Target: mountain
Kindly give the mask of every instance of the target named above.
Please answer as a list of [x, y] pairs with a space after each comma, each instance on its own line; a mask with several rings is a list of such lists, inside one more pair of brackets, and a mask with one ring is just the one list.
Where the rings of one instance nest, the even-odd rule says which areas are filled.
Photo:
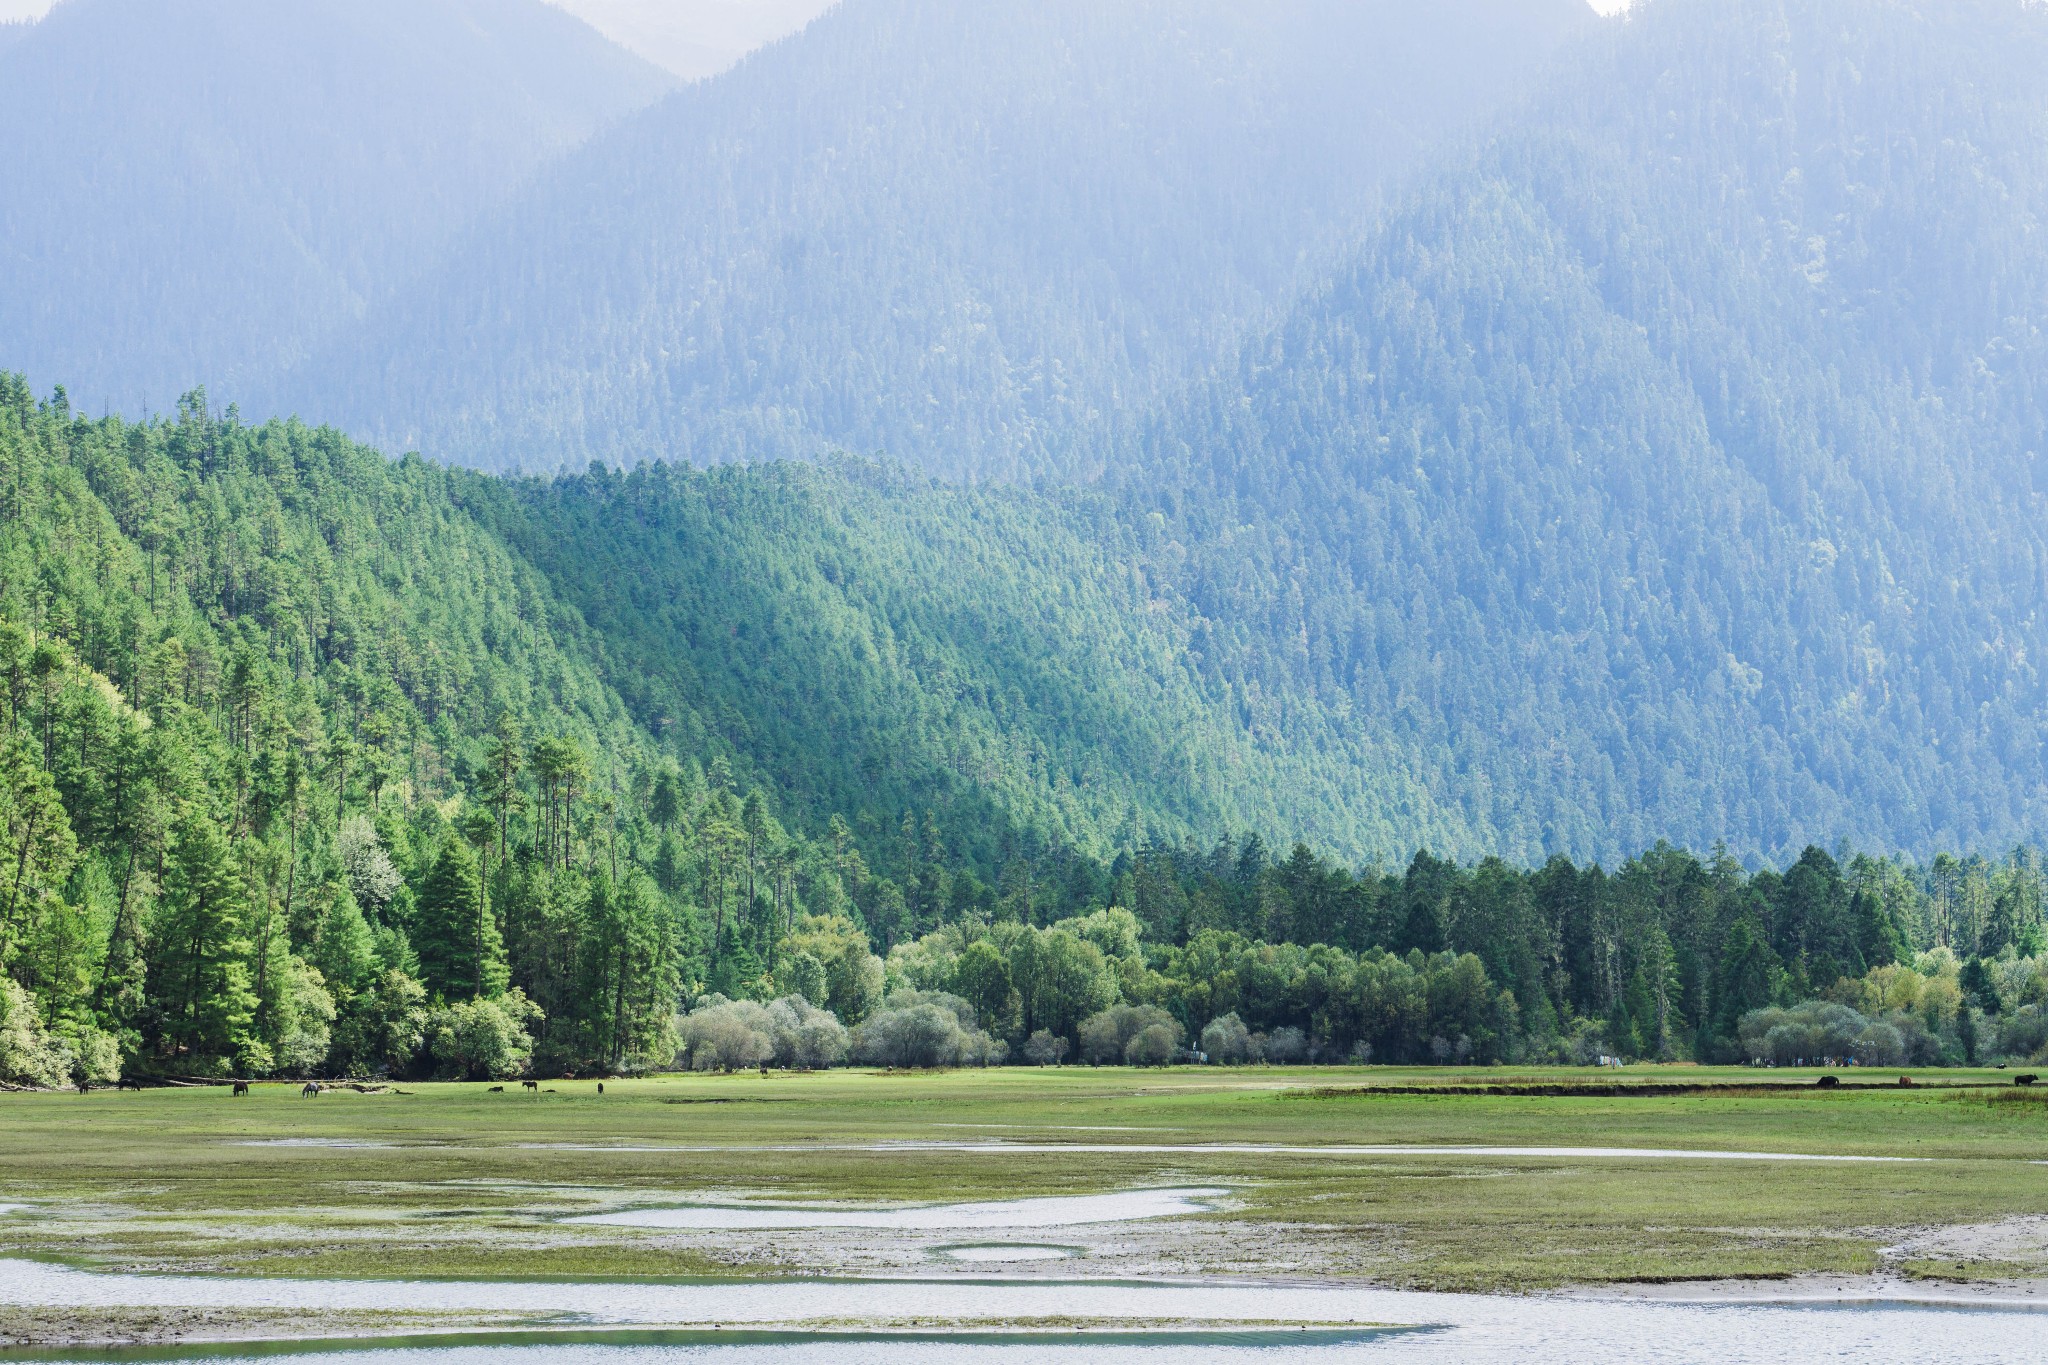
[[1594, 22], [1581, 0], [1282, 0], [1253, 7], [1217, 0], [1012, 0], [969, 6], [938, 0], [846, 0], [803, 31], [601, 135], [451, 249], [446, 266], [295, 366], [280, 384], [236, 384], [232, 393], [253, 409], [318, 413], [377, 443], [492, 468], [552, 469], [657, 457], [698, 462], [877, 450], [933, 472], [980, 477], [1092, 472], [1101, 459], [1091, 437], [1219, 356], [1351, 231], [1384, 186], [1438, 139], [1498, 106], [1570, 31]]
[[890, 840], [903, 813], [935, 814], [949, 844], [974, 866], [993, 871], [1029, 839], [1110, 857], [1116, 848], [1261, 829], [1308, 837], [1349, 854], [1460, 835], [1407, 772], [1311, 715], [1292, 727], [1261, 723], [1287, 710], [1203, 677], [1186, 606], [1155, 594], [1138, 564], [1147, 550], [1097, 499], [942, 484], [879, 465], [838, 461], [696, 471], [673, 465], [518, 484], [514, 501], [473, 504], [605, 641], [609, 677], [641, 724], [693, 750], [727, 751], [770, 779], [791, 819], [817, 829], [835, 812], [869, 819], [866, 838]]
[[798, 31], [836, 0], [551, 0], [618, 43], [686, 80], [698, 80], [728, 70], [751, 51]]
[[281, 6], [255, 0], [69, 0], [0, 48], [0, 124], [11, 132], [10, 172], [0, 184], [0, 336], [7, 337], [5, 364], [64, 377], [76, 402], [164, 411], [188, 387], [231, 382], [294, 355], [426, 267], [454, 233], [536, 171], [609, 121], [658, 97], [671, 79], [540, 0], [318, 0]]
[[1236, 366], [1154, 424], [1121, 484], [1128, 521], [1162, 520], [1161, 595], [1200, 605], [1211, 668], [1235, 685], [1350, 714], [1464, 820], [1477, 850], [1611, 854], [1661, 836], [1771, 857], [1838, 840], [1887, 849], [2006, 845], [2048, 828], [2044, 587], [2048, 328], [2048, 11], [2009, 0], [1655, 0], [1589, 41], [1545, 94], [1475, 153], [1434, 173]]

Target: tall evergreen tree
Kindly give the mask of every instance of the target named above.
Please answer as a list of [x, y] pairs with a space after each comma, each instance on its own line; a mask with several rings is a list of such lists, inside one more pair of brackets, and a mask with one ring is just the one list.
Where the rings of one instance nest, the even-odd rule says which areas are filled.
[[150, 933], [153, 954], [147, 986], [158, 1024], [159, 1045], [166, 1063], [201, 1074], [248, 1058], [256, 1042], [251, 1026], [258, 1001], [252, 983], [245, 889], [220, 823], [196, 805], [189, 805], [175, 826], [165, 886]]
[[412, 940], [419, 957], [422, 980], [431, 993], [450, 1001], [497, 996], [505, 989], [508, 977], [501, 932], [481, 893], [477, 861], [467, 842], [457, 834], [446, 838], [420, 892]]

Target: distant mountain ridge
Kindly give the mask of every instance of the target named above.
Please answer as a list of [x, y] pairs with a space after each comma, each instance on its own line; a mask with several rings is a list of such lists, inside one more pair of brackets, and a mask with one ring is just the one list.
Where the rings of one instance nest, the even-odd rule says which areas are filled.
[[9, 172], [0, 181], [0, 327], [8, 366], [63, 378], [76, 400], [94, 407], [167, 410], [187, 387], [221, 388], [304, 352], [319, 336], [427, 268], [449, 237], [545, 162], [575, 146], [602, 124], [659, 96], [672, 79], [541, 0], [310, 0], [285, 6], [252, 0], [69, 0], [0, 46], [0, 126], [10, 130]]
[[1283, 0], [1251, 8], [1226, 0], [1010, 0], [966, 7], [947, 0], [845, 0], [795, 37], [638, 115], [557, 168], [452, 251], [450, 265], [269, 386], [238, 389], [256, 408], [318, 412], [369, 440], [485, 467], [550, 469], [663, 457], [698, 462], [879, 451], [940, 475], [1013, 478], [1094, 473], [1098, 433], [1228, 352], [1245, 325], [1289, 296], [1312, 261], [1336, 248], [1422, 149], [1506, 99], [1589, 14], [1580, 0]]
[[1533, 858], [1553, 849], [1604, 855], [1660, 836], [1780, 857], [1810, 841], [1910, 849], [2008, 844], [2048, 827], [2045, 481], [2048, 281], [2040, 234], [2048, 193], [2048, 13], [2002, 0], [1844, 5], [1825, 0], [1657, 0], [1589, 46], [1548, 93], [1465, 164], [1446, 168], [1370, 235], [1357, 257], [1242, 357], [1238, 374], [1199, 393], [1159, 423], [1123, 480], [1133, 521], [1160, 512], [1173, 594], [1204, 604], [1215, 672], [1256, 693], [1343, 714], [1402, 754], [1485, 845]]
[[[535, 468], [668, 457], [724, 464], [507, 482], [463, 475], [452, 496], [549, 585], [550, 608], [588, 623], [591, 667], [650, 734], [675, 726], [773, 787], [795, 820], [854, 810], [872, 847], [914, 845], [929, 814], [962, 843], [1041, 838], [1089, 849], [1244, 831], [1308, 839], [1344, 858], [1618, 856], [1665, 838], [1783, 864], [1812, 843], [1912, 852], [2011, 846], [2048, 828], [2048, 520], [2048, 318], [2048, 11], [2011, 0], [1647, 0], [1627, 22], [1578, 26], [1537, 91], [1478, 137], [1436, 141], [1326, 115], [1398, 107], [1395, 90], [1304, 79], [1301, 33], [1386, 19], [1442, 41], [1444, 8], [1289, 5], [1302, 29], [1246, 41], [1243, 10], [1195, 5], [989, 7], [991, 34], [933, 0], [849, 0], [800, 38], [637, 114], [542, 175], [412, 288], [245, 406], [288, 403], [404, 449]], [[977, 58], [905, 69], [909, 24]], [[850, 446], [882, 460], [778, 461]], [[1329, 43], [1313, 57], [1350, 72], [1358, 51]]]

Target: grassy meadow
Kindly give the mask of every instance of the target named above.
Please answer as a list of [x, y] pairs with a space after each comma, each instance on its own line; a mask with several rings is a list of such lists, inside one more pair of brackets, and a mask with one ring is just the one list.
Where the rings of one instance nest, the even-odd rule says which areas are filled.
[[[1101, 1192], [1158, 1184], [1230, 1186], [1219, 1211], [1171, 1223], [1109, 1225], [995, 1239], [1077, 1243], [1087, 1258], [1037, 1273], [1227, 1273], [1308, 1275], [1447, 1289], [1511, 1289], [1885, 1270], [1958, 1282], [2048, 1274], [2013, 1242], [1928, 1234], [2047, 1210], [2048, 1094], [2017, 1090], [1998, 1072], [1919, 1073], [1917, 1089], [1757, 1090], [1818, 1074], [1642, 1067], [1618, 1072], [1088, 1069], [664, 1076], [640, 1080], [547, 1083], [539, 1093], [474, 1085], [417, 1085], [303, 1098], [295, 1085], [259, 1085], [245, 1098], [212, 1088], [0, 1095], [0, 1201], [32, 1206], [0, 1217], [0, 1251], [92, 1266], [273, 1275], [583, 1277], [854, 1273], [924, 1264], [946, 1239], [868, 1232], [731, 1233], [561, 1224], [561, 1216], [683, 1197], [931, 1203]], [[1925, 1158], [1893, 1163], [1662, 1160], [1565, 1156], [1203, 1151], [1214, 1143], [1323, 1147], [1362, 1144], [1671, 1148]], [[1610, 1085], [1616, 1082], [1726, 1084], [1700, 1094], [1535, 1096], [1474, 1093], [1465, 1088], [1527, 1082]], [[856, 1149], [865, 1144], [987, 1141], [1058, 1145], [1047, 1153]], [[1108, 1145], [1165, 1146], [1167, 1151], [1090, 1151]], [[1429, 1087], [1430, 1094], [1372, 1093], [1385, 1086]]]

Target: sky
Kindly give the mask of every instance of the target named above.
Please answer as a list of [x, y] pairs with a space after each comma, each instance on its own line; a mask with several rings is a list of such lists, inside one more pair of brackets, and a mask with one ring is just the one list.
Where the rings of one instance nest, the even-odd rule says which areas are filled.
[[[697, 78], [723, 70], [755, 47], [795, 31], [831, 4], [831, 0], [550, 0], [578, 15], [620, 44], [688, 78]], [[54, 0], [0, 0], [0, 21], [41, 17]], [[1610, 14], [1626, 9], [1631, 0], [1588, 0], [1594, 9]]]

